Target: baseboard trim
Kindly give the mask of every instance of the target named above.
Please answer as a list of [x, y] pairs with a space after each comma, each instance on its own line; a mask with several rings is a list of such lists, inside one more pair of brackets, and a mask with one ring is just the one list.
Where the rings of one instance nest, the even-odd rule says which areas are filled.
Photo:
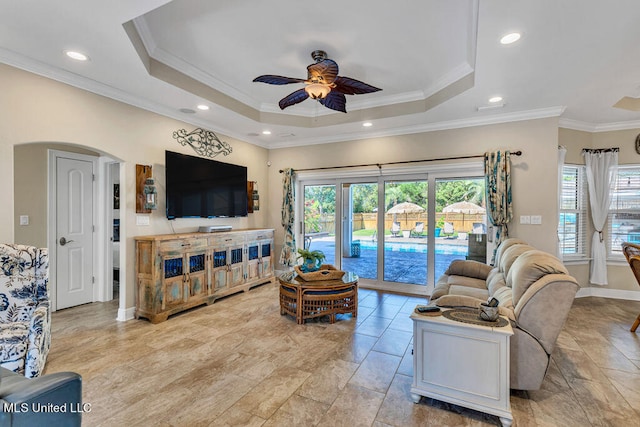
[[135, 307], [131, 307], [126, 309], [119, 308], [118, 311], [117, 321], [126, 321], [134, 319], [135, 313]]
[[636, 291], [614, 289], [610, 289], [601, 287], [589, 287], [587, 288], [581, 288], [577, 293], [576, 298], [589, 297], [599, 297], [615, 299], [629, 300], [636, 301], [640, 301], [640, 292]]

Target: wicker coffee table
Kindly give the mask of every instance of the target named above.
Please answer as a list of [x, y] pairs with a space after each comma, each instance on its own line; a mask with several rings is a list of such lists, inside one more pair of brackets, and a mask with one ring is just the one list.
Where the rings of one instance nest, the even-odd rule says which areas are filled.
[[283, 273], [278, 278], [280, 285], [280, 301], [281, 315], [288, 314], [294, 316], [298, 324], [303, 324], [306, 319], [328, 315], [331, 323], [335, 322], [336, 314], [352, 314], [353, 318], [357, 316], [357, 295], [358, 275], [347, 271], [341, 279], [333, 280], [305, 281], [294, 272]]

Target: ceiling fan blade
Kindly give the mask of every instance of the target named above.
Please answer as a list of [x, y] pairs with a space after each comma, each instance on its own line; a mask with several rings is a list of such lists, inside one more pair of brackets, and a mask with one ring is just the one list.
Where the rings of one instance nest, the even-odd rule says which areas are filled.
[[359, 94], [364, 94], [379, 91], [383, 89], [375, 87], [358, 80], [347, 77], [338, 76], [334, 82], [335, 86], [335, 90], [342, 93], [350, 95]]
[[346, 98], [344, 94], [332, 90], [326, 97], [322, 99], [318, 99], [319, 102], [326, 107], [341, 112], [346, 113]]
[[290, 94], [284, 98], [279, 101], [279, 105], [281, 109], [285, 109], [289, 106], [299, 103], [307, 99], [309, 96], [304, 88], [296, 91]]
[[278, 85], [283, 85], [295, 83], [300, 83], [306, 80], [301, 79], [287, 77], [276, 75], [263, 75], [255, 78], [252, 82], [261, 82], [269, 84]]
[[337, 76], [338, 72], [338, 66], [336, 62], [329, 59], [325, 59], [317, 63], [312, 64], [307, 67], [308, 73], [308, 80], [315, 81], [320, 83], [329, 84], [333, 83]]

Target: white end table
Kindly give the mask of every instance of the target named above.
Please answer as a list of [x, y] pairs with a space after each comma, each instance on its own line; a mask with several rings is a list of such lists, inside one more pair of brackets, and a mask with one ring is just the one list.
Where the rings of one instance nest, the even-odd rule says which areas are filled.
[[498, 416], [505, 427], [511, 426], [513, 419], [510, 404], [510, 338], [513, 332], [510, 324], [503, 327], [488, 327], [451, 320], [442, 316], [430, 317], [414, 313], [410, 316], [413, 321], [414, 372], [411, 396], [415, 403], [419, 402], [421, 395]]

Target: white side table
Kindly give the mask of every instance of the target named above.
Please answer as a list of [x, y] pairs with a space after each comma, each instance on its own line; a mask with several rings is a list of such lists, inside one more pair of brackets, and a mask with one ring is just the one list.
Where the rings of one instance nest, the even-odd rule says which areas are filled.
[[510, 354], [509, 341], [513, 332], [510, 324], [504, 327], [489, 327], [460, 322], [448, 319], [443, 316], [429, 317], [414, 313], [410, 316], [413, 320], [414, 372], [411, 396], [415, 403], [419, 402], [421, 395], [498, 416], [505, 427], [511, 426], [513, 419], [510, 404]]

